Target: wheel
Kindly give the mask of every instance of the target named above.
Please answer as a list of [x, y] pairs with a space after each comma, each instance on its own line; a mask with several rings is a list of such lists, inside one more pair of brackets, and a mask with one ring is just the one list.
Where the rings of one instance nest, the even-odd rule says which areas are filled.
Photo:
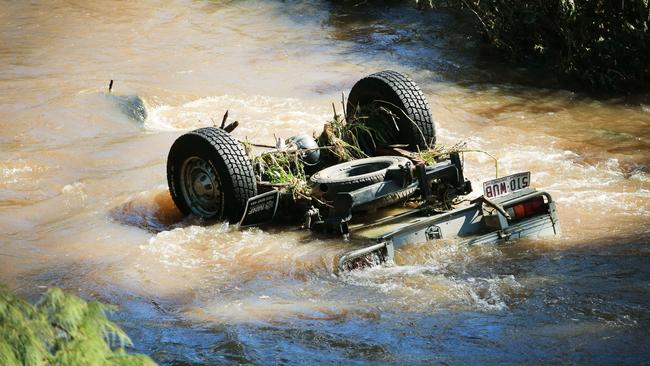
[[381, 208], [400, 203], [406, 202], [409, 198], [413, 196], [417, 190], [417, 187], [398, 192], [388, 195], [376, 200], [363, 204], [353, 208], [352, 212], [360, 212], [373, 210]]
[[[388, 169], [396, 168], [411, 161], [407, 158], [394, 156], [382, 156], [355, 160], [335, 165], [322, 170], [315, 174], [310, 178], [313, 188], [314, 195], [324, 197], [329, 200], [333, 199], [336, 193], [343, 192], [348, 192], [373, 184], [380, 182], [385, 180], [385, 176]], [[415, 189], [404, 192], [398, 192], [354, 208], [354, 211], [362, 211], [387, 206], [399, 201], [405, 200], [413, 194]]]
[[192, 214], [208, 219], [228, 220], [232, 222], [239, 221], [244, 211], [247, 200], [257, 194], [256, 180], [252, 166], [241, 144], [222, 129], [208, 127], [195, 130], [180, 136], [173, 144], [169, 152], [167, 163], [167, 177], [170, 193], [175, 204], [185, 215]]
[[352, 88], [348, 97], [346, 114], [349, 124], [361, 121], [365, 125], [369, 127], [371, 137], [367, 131], [356, 134], [363, 152], [371, 156], [375, 154], [375, 145], [407, 144], [412, 151], [423, 150], [435, 144], [435, 126], [426, 98], [418, 86], [406, 76], [398, 72], [392, 71], [382, 71], [370, 75], [358, 81]]
[[387, 169], [392, 168], [396, 168], [409, 162], [408, 158], [393, 156], [381, 156], [354, 160], [347, 162], [338, 164], [322, 170], [311, 176], [310, 180], [312, 184], [322, 192], [328, 193], [348, 192], [372, 184], [383, 181], [385, 177]]

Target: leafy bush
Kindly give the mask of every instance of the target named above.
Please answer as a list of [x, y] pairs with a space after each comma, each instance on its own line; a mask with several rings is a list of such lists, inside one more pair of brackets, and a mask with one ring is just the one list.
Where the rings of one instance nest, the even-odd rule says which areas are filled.
[[107, 319], [106, 312], [114, 308], [94, 301], [88, 302], [71, 294], [66, 294], [59, 289], [49, 289], [35, 306], [17, 297], [6, 289], [0, 287], [0, 365], [7, 366], [22, 365], [26, 366], [49, 365], [156, 365], [153, 361], [145, 355], [127, 354], [124, 347], [132, 344], [128, 336], [114, 323]]
[[529, 1], [507, 0], [460, 0], [455, 4], [471, 11], [477, 18], [490, 42], [513, 59], [537, 62], [551, 68], [561, 76], [598, 89], [615, 90], [626, 90], [636, 88], [647, 88], [650, 84], [650, 43], [648, 28], [650, 21], [650, 8], [648, 0], [537, 0]]

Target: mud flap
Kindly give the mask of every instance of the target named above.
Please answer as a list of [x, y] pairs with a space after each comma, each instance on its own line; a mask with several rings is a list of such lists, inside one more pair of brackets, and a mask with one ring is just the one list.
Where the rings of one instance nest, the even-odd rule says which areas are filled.
[[257, 195], [248, 199], [243, 216], [239, 223], [240, 227], [259, 225], [272, 221], [276, 214], [280, 197], [280, 192], [276, 190]]

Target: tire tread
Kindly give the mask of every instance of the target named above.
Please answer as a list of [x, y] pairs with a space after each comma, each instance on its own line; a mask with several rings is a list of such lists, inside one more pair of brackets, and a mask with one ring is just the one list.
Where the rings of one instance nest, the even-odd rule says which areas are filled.
[[[238, 221], [243, 213], [247, 200], [257, 194], [257, 186], [254, 172], [250, 161], [242, 145], [224, 130], [212, 127], [204, 127], [189, 132], [178, 138], [177, 142], [189, 136], [195, 136], [209, 145], [214, 157], [219, 157], [225, 166], [227, 177], [219, 177], [223, 179], [229, 179], [232, 185], [232, 196], [225, 199], [233, 204], [225, 208], [232, 212], [223, 212], [224, 216], [232, 221]], [[174, 171], [174, 155], [176, 142], [168, 156], [168, 172], [167, 176], [171, 194], [174, 201], [181, 211], [187, 214], [190, 213], [189, 203], [185, 202], [175, 183], [175, 174], [181, 174]], [[192, 149], [194, 146], [182, 146], [181, 149]]]
[[[349, 100], [354, 98], [355, 88], [365, 85], [372, 85], [373, 81], [377, 80], [383, 83], [393, 90], [400, 102], [405, 113], [414, 123], [409, 123], [414, 141], [413, 149], [417, 148], [424, 149], [435, 144], [436, 134], [429, 104], [425, 96], [419, 87], [407, 76], [401, 73], [390, 70], [385, 70], [370, 75], [358, 81], [352, 89]], [[353, 100], [347, 106], [355, 108]], [[348, 115], [353, 114], [348, 111]]]

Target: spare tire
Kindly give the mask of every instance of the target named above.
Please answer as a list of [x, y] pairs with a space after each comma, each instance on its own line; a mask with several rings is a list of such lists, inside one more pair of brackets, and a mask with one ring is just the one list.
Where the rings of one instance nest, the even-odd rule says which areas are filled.
[[247, 200], [257, 194], [257, 189], [255, 175], [250, 161], [246, 154], [242, 145], [224, 130], [216, 128], [209, 127], [195, 130], [180, 136], [173, 144], [169, 152], [167, 163], [167, 177], [170, 193], [175, 204], [185, 215], [194, 214], [200, 217], [208, 219], [228, 220], [232, 222], [238, 222], [243, 214]]
[[324, 197], [329, 200], [333, 199], [336, 193], [352, 191], [385, 180], [385, 176], [388, 169], [397, 168], [410, 162], [408, 158], [393, 156], [376, 157], [360, 159], [338, 164], [322, 170], [311, 176], [312, 190], [314, 195]]
[[[348, 97], [346, 113], [348, 123], [354, 123], [360, 117], [365, 117], [362, 123], [370, 127], [370, 134], [374, 130], [378, 136], [368, 136], [368, 132], [357, 132], [360, 148], [369, 156], [375, 155], [375, 145], [383, 143], [387, 145], [398, 144], [407, 144], [412, 151], [423, 150], [435, 144], [435, 126], [427, 100], [418, 86], [407, 76], [398, 72], [388, 70], [372, 74], [358, 81], [352, 88]], [[382, 118], [377, 118], [382, 107], [389, 112]]]

